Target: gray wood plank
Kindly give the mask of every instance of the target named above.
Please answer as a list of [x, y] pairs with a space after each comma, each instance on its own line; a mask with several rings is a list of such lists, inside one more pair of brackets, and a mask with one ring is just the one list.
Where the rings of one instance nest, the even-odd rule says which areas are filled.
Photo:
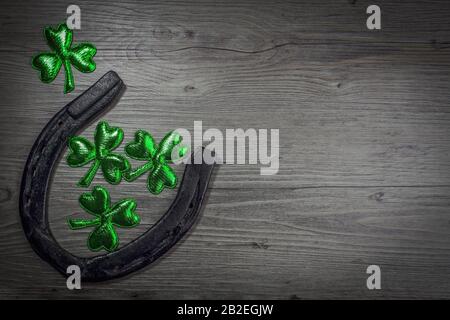
[[[41, 84], [29, 64], [32, 55], [47, 48], [40, 33], [43, 26], [64, 21], [66, 2], [56, 1], [2, 3], [0, 13], [0, 136], [0, 213], [0, 298], [279, 298], [283, 299], [328, 298], [450, 298], [450, 233], [450, 118], [449, 114], [450, 48], [450, 2], [442, 1], [376, 2], [382, 7], [383, 31], [369, 32], [365, 27], [367, 1], [154, 1], [142, 2], [127, 0], [101, 4], [94, 1], [78, 1], [82, 9], [82, 30], [75, 32], [75, 41], [91, 41], [98, 47], [97, 70], [92, 74], [75, 73], [77, 87], [72, 94], [62, 95], [62, 74], [50, 85]], [[151, 131], [159, 140], [167, 131], [181, 127], [192, 129], [194, 121], [202, 120], [204, 128], [275, 128], [280, 130], [280, 170], [276, 176], [259, 176], [259, 165], [222, 165], [216, 170], [202, 215], [187, 237], [154, 265], [128, 277], [112, 282], [86, 285], [79, 293], [66, 290], [64, 279], [36, 256], [23, 235], [17, 208], [20, 180], [26, 157], [38, 133], [53, 114], [110, 69], [116, 70], [128, 86], [122, 101], [103, 118], [125, 129], [127, 141], [138, 127]], [[88, 230], [68, 231], [66, 218], [82, 215], [76, 201], [82, 191], [74, 186], [85, 169], [71, 169], [62, 160], [55, 173], [49, 205], [51, 229], [64, 247], [81, 255], [92, 255], [85, 246]], [[177, 192], [170, 190], [157, 197], [148, 194], [144, 179], [110, 188], [113, 199], [136, 196], [143, 222], [138, 228], [119, 231], [122, 246], [149, 228], [165, 211]], [[367, 291], [365, 268], [371, 263], [382, 266], [382, 291]], [[95, 123], [82, 134], [92, 136]]]

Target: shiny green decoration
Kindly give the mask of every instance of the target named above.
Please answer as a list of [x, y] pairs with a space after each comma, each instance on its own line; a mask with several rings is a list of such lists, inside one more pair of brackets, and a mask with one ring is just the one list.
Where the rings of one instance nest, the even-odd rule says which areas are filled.
[[137, 202], [133, 199], [124, 199], [111, 206], [110, 196], [108, 190], [100, 186], [95, 186], [92, 192], [83, 193], [79, 199], [79, 203], [82, 209], [95, 217], [91, 219], [69, 219], [68, 223], [71, 229], [74, 230], [90, 227], [95, 227], [88, 237], [88, 248], [92, 251], [100, 251], [102, 248], [109, 252], [115, 251], [119, 244], [119, 239], [114, 227], [130, 228], [140, 224], [140, 217], [135, 212]]
[[79, 44], [71, 48], [73, 34], [66, 24], [61, 24], [55, 29], [48, 27], [44, 28], [44, 35], [48, 45], [52, 50], [52, 52], [41, 53], [35, 56], [32, 61], [32, 67], [40, 71], [40, 78], [43, 83], [51, 83], [57, 76], [62, 66], [64, 66], [65, 72], [64, 94], [70, 92], [75, 88], [74, 78], [71, 65], [81, 72], [86, 73], [92, 72], [96, 69], [96, 65], [93, 59], [96, 53], [96, 49], [92, 44], [86, 43]]
[[[134, 170], [127, 171], [124, 175], [125, 181], [133, 181], [148, 171], [150, 171], [147, 181], [147, 188], [151, 193], [156, 195], [162, 192], [165, 187], [170, 188], [175, 188], [177, 181], [176, 175], [169, 164], [173, 163], [172, 152], [175, 146], [181, 143], [182, 137], [176, 132], [169, 132], [157, 146], [152, 136], [147, 132], [143, 130], [138, 130], [135, 134], [135, 138], [133, 142], [128, 143], [125, 148], [125, 151], [128, 156], [136, 160], [147, 161], [145, 164]], [[179, 158], [183, 157], [187, 151], [186, 147], [179, 148]]]
[[99, 168], [100, 168], [106, 181], [112, 184], [119, 184], [124, 173], [130, 169], [130, 165], [127, 159], [121, 155], [111, 152], [115, 149], [122, 143], [124, 135], [123, 130], [117, 127], [110, 127], [106, 121], [100, 121], [97, 126], [94, 135], [94, 144], [85, 138], [80, 136], [73, 136], [68, 140], [69, 153], [67, 160], [68, 165], [72, 167], [80, 167], [92, 162], [90, 168], [84, 177], [79, 181], [78, 185], [82, 187], [88, 187], [92, 181]]

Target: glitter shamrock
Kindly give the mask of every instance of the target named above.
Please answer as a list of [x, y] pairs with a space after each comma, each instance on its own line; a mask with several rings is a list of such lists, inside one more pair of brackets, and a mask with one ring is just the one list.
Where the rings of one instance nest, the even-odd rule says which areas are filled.
[[96, 65], [93, 59], [96, 53], [96, 49], [92, 44], [86, 43], [79, 44], [71, 48], [73, 34], [66, 24], [60, 24], [56, 30], [50, 27], [44, 28], [44, 35], [48, 45], [53, 51], [39, 54], [34, 57], [32, 61], [32, 67], [40, 71], [40, 78], [43, 83], [51, 83], [57, 76], [62, 66], [64, 66], [65, 72], [65, 76], [64, 93], [71, 92], [75, 86], [73, 73], [70, 65], [72, 65], [81, 72], [86, 73], [92, 72], [96, 69]]
[[95, 217], [91, 219], [69, 219], [68, 223], [71, 229], [74, 230], [89, 227], [95, 227], [88, 237], [88, 248], [92, 251], [97, 251], [104, 249], [109, 252], [113, 251], [119, 246], [119, 240], [114, 227], [130, 228], [140, 224], [140, 217], [135, 212], [137, 202], [133, 199], [124, 199], [111, 206], [111, 202], [109, 194], [107, 190], [101, 186], [93, 187], [93, 192], [83, 193], [79, 199], [80, 206], [88, 213]]
[[[125, 151], [128, 156], [136, 160], [147, 161], [145, 164], [134, 170], [130, 170], [124, 174], [125, 181], [133, 181], [146, 172], [150, 171], [147, 181], [147, 188], [151, 193], [156, 195], [162, 192], [165, 187], [170, 188], [175, 188], [177, 181], [176, 175], [169, 164], [173, 163], [172, 154], [173, 149], [182, 142], [182, 137], [177, 133], [172, 131], [167, 134], [157, 147], [152, 136], [147, 132], [143, 130], [138, 130], [135, 134], [135, 138], [133, 142], [128, 143], [125, 148]], [[180, 147], [178, 154], [181, 159], [187, 152], [187, 147]]]
[[89, 186], [100, 167], [106, 181], [112, 184], [117, 184], [121, 181], [123, 173], [130, 169], [130, 165], [127, 159], [121, 155], [111, 152], [115, 149], [122, 143], [124, 134], [122, 129], [117, 127], [110, 127], [107, 122], [102, 121], [97, 124], [94, 136], [94, 144], [85, 138], [80, 136], [74, 136], [70, 138], [68, 142], [69, 150], [69, 154], [67, 158], [68, 165], [72, 167], [80, 167], [92, 162], [92, 165], [84, 177], [79, 181], [78, 185], [84, 187]]

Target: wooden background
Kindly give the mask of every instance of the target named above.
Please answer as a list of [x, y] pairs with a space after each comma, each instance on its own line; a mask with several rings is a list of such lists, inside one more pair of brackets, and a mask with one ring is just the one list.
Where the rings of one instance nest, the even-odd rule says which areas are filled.
[[[67, 5], [75, 1], [29, 1], [2, 2], [0, 12], [0, 298], [278, 298], [282, 299], [339, 298], [450, 298], [450, 1], [326, 1], [214, 0], [194, 1], [77, 1], [82, 13], [82, 30], [74, 32], [74, 42], [89, 41], [98, 46], [97, 69], [92, 75], [75, 72], [76, 90], [64, 96], [62, 74], [50, 85], [42, 84], [30, 64], [32, 55], [47, 50], [41, 28], [65, 21]], [[204, 128], [271, 128], [280, 129], [280, 170], [276, 176], [259, 176], [259, 165], [223, 165], [215, 171], [206, 203], [197, 224], [183, 240], [155, 264], [126, 278], [99, 284], [83, 284], [83, 290], [73, 292], [66, 289], [65, 280], [33, 252], [23, 234], [18, 211], [19, 182], [28, 152], [42, 127], [61, 108], [112, 68], [123, 78], [128, 88], [120, 102], [104, 119], [124, 128], [128, 141], [137, 128], [147, 129], [159, 139], [168, 131], [181, 126], [192, 130], [194, 120], [202, 120]], [[63, 160], [56, 170], [49, 206], [53, 233], [63, 246], [82, 255], [90, 255], [85, 245], [89, 230], [69, 231], [65, 219], [83, 215], [76, 201], [82, 190], [74, 185], [87, 169], [70, 169]], [[145, 231], [163, 214], [177, 192], [165, 191], [159, 198], [147, 193], [144, 179], [110, 188], [113, 201], [134, 194], [143, 220], [138, 228], [120, 231], [121, 246]], [[365, 9], [372, 3], [382, 8], [382, 31], [367, 31]], [[366, 267], [372, 263], [382, 267], [382, 290], [371, 291], [366, 288]], [[92, 138], [93, 125], [83, 133]], [[94, 184], [104, 184], [99, 177]]]

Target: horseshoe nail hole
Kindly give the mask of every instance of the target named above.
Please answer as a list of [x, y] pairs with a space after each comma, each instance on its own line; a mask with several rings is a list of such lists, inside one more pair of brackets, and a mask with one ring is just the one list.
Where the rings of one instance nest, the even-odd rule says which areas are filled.
[[181, 227], [179, 226], [177, 226], [173, 231], [172, 233], [175, 235], [179, 233], [181, 231]]
[[191, 202], [189, 206], [189, 207], [191, 210], [194, 206], [193, 202]]

